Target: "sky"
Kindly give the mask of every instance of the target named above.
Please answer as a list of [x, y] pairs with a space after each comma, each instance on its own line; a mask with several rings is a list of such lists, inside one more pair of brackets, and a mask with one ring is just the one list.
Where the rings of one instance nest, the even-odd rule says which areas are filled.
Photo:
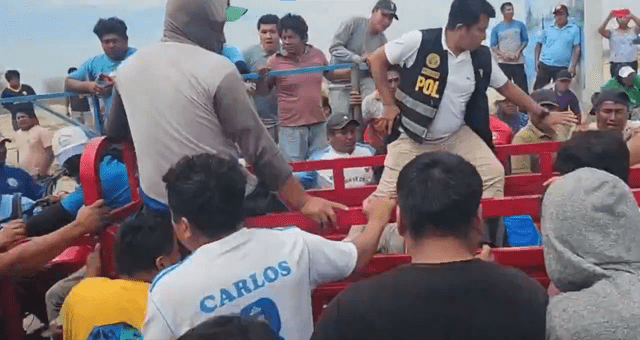
[[[130, 45], [140, 48], [158, 42], [162, 34], [165, 0], [0, 0], [0, 11], [3, 17], [0, 21], [0, 69], [18, 69], [23, 75], [23, 80], [42, 92], [42, 81], [48, 78], [65, 76], [68, 67], [77, 66], [90, 57], [102, 53], [98, 39], [92, 32], [93, 27], [100, 17], [118, 16], [126, 22], [129, 28]], [[368, 16], [376, 0], [231, 0], [232, 5], [248, 8], [247, 14], [236, 22], [227, 23], [225, 31], [227, 42], [242, 49], [258, 42], [256, 23], [260, 16], [269, 13], [283, 15], [289, 12], [302, 15], [307, 21], [309, 28], [309, 42], [327, 53], [332, 37], [340, 23], [352, 16]], [[394, 39], [412, 30], [445, 25], [451, 0], [395, 0], [400, 20], [393, 23], [386, 33], [388, 39]], [[603, 8], [630, 7], [640, 15], [640, 0], [603, 0]], [[554, 0], [530, 0], [536, 13], [545, 13], [561, 2]], [[525, 21], [524, 0], [513, 0], [516, 12], [516, 19]], [[498, 11], [501, 0], [489, 0]], [[501, 15], [491, 21], [490, 28], [499, 22]], [[608, 13], [603, 10], [603, 19]], [[583, 0], [589, 2], [598, 0]], [[578, 0], [564, 0], [569, 2]]]
[[[157, 42], [161, 38], [163, 25], [165, 0], [0, 0], [0, 11], [4, 17], [0, 22], [0, 68], [17, 69], [21, 72], [23, 81], [42, 92], [42, 81], [48, 78], [64, 76], [69, 67], [78, 66], [87, 59], [102, 52], [97, 38], [92, 32], [93, 27], [100, 17], [118, 16], [126, 22], [129, 28], [130, 45], [140, 48]], [[309, 27], [309, 42], [327, 53], [332, 37], [340, 23], [352, 16], [369, 16], [376, 0], [295, 0], [291, 1], [269, 0], [232, 0], [232, 5], [248, 8], [247, 14], [236, 22], [227, 23], [225, 31], [227, 42], [242, 49], [258, 42], [256, 23], [260, 16], [271, 13], [281, 16], [289, 12], [302, 15], [306, 20]], [[446, 25], [450, 1], [422, 0], [396, 0], [400, 20], [393, 23], [386, 33], [388, 39], [394, 39], [412, 30]], [[516, 16], [524, 20], [524, 7]], [[516, 11], [523, 0], [516, 0]], [[490, 0], [497, 7], [502, 2]]]

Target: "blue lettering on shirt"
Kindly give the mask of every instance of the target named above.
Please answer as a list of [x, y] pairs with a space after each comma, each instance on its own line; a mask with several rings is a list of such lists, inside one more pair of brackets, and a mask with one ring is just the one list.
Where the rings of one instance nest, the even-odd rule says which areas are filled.
[[[248, 274], [248, 278], [238, 280], [232, 283], [233, 289], [224, 287], [220, 288], [218, 298], [213, 294], [203, 297], [200, 301], [199, 309], [204, 313], [212, 313], [216, 311], [218, 307], [221, 307], [239, 298], [247, 296], [264, 287], [268, 284], [276, 282], [281, 278], [291, 275], [292, 269], [287, 261], [281, 261], [275, 266], [267, 266], [262, 272], [261, 278], [257, 273]], [[219, 304], [215, 303], [219, 300]]]

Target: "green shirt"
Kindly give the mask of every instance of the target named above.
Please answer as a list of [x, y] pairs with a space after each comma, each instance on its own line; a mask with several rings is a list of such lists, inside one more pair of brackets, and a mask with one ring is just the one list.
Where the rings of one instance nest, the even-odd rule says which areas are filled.
[[632, 105], [640, 104], [640, 75], [636, 75], [634, 83], [632, 87], [625, 87], [618, 81], [616, 77], [611, 78], [601, 89], [616, 89], [624, 91], [630, 98]]

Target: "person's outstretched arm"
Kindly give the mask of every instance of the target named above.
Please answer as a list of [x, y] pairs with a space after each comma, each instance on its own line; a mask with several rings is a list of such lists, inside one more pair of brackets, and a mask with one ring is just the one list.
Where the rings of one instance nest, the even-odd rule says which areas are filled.
[[100, 200], [90, 206], [83, 207], [78, 214], [76, 220], [64, 227], [50, 234], [40, 237], [36, 237], [5, 252], [0, 254], [0, 275], [24, 275], [39, 270], [82, 236], [89, 233], [95, 232], [106, 223], [108, 212], [108, 208], [105, 204], [104, 200]]

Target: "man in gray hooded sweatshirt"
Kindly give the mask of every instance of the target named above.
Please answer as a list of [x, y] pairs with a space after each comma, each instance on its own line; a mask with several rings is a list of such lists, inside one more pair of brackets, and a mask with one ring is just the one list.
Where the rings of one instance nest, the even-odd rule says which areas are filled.
[[161, 177], [183, 156], [207, 153], [236, 158], [238, 144], [244, 157], [253, 167], [257, 176], [295, 208], [321, 224], [335, 219], [334, 209], [347, 209], [343, 205], [312, 197], [305, 193], [257, 115], [246, 92], [246, 88], [235, 66], [220, 54], [225, 40], [223, 30], [226, 19], [227, 0], [169, 0], [166, 6], [164, 35], [161, 43], [145, 48], [121, 65], [116, 75], [115, 91], [106, 134], [116, 141], [132, 139], [136, 150], [141, 188], [146, 206], [154, 210], [168, 213], [167, 192]]
[[550, 301], [547, 311], [547, 340], [589, 339], [637, 339], [640, 334], [640, 249], [640, 211], [630, 188], [619, 178], [609, 173], [591, 168], [582, 168], [566, 175], [552, 184], [545, 194], [542, 205], [542, 227], [545, 263], [551, 280], [561, 293]]

